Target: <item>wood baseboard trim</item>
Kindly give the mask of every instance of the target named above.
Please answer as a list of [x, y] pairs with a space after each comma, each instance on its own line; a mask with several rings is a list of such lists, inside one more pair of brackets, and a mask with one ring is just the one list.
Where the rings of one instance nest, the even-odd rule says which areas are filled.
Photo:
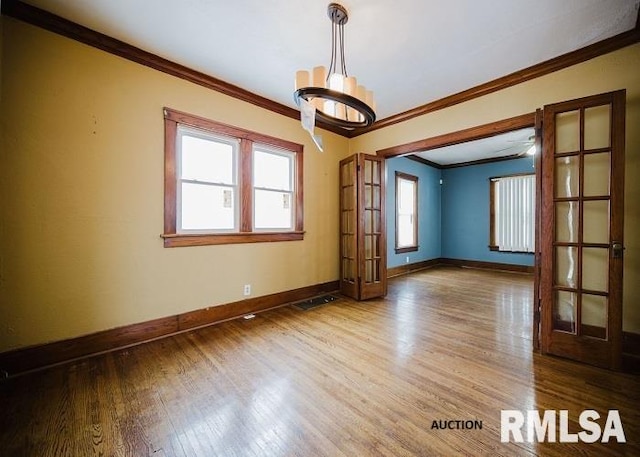
[[426, 269], [441, 264], [441, 259], [437, 258], [424, 261], [407, 264], [389, 268], [387, 270], [387, 277], [390, 278]]
[[636, 374], [640, 374], [640, 334], [629, 332], [623, 332], [622, 353], [622, 371], [626, 373]]
[[623, 338], [622, 347], [623, 347], [622, 352], [640, 358], [640, 333], [623, 332]]
[[440, 265], [446, 265], [467, 268], [484, 269], [532, 274], [534, 271], [534, 266], [528, 266], [481, 261], [445, 258], [435, 258], [430, 260], [392, 267], [387, 269], [387, 278], [390, 278], [415, 272]]
[[5, 376], [14, 376], [56, 365], [128, 347], [202, 327], [241, 317], [247, 314], [256, 313], [283, 306], [327, 293], [339, 291], [339, 281], [332, 281], [287, 291], [248, 299], [171, 316], [102, 331], [65, 340], [22, 348], [0, 353], [0, 372], [4, 372]]
[[448, 265], [466, 268], [482, 269], [486, 269], [504, 271], [524, 273], [534, 273], [534, 267], [530, 266], [518, 265], [501, 263], [481, 261], [445, 258], [441, 258], [440, 263], [444, 265]]

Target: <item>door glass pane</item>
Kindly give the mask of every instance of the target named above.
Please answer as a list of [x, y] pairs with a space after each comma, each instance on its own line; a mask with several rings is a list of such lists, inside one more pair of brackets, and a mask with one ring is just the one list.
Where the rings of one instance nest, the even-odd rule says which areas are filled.
[[556, 197], [574, 197], [578, 196], [579, 186], [579, 156], [572, 156], [568, 157], [557, 158], [555, 162], [555, 181], [554, 185]]
[[556, 153], [570, 152], [579, 150], [580, 124], [580, 112], [578, 110], [569, 112], [559, 113], [556, 116]]
[[353, 188], [351, 187], [346, 187], [342, 189], [342, 209], [345, 210], [353, 210], [354, 208]]
[[608, 292], [608, 279], [609, 267], [608, 260], [609, 248], [583, 248], [582, 265], [582, 288], [595, 291]]
[[577, 249], [574, 247], [556, 247], [556, 272], [555, 277], [556, 285], [567, 287], [576, 288], [577, 286]]
[[373, 207], [377, 209], [381, 208], [381, 200], [380, 187], [378, 186], [374, 186], [373, 189]]
[[584, 214], [583, 225], [583, 241], [586, 243], [609, 243], [609, 200], [599, 200], [597, 201], [587, 201], [583, 202], [583, 210]]
[[556, 218], [555, 222], [556, 226], [556, 233], [555, 237], [558, 242], [577, 242], [578, 238], [578, 224], [579, 220], [578, 207], [578, 202], [558, 202], [556, 205]]
[[576, 329], [577, 294], [573, 292], [561, 291], [556, 291], [555, 296], [555, 300], [553, 308], [553, 329], [568, 332], [575, 333]]
[[364, 212], [364, 216], [365, 224], [364, 231], [367, 235], [368, 234], [372, 233], [373, 225], [373, 211], [369, 210], [365, 210]]
[[343, 279], [346, 280], [353, 282], [355, 278], [355, 274], [354, 261], [350, 259], [343, 259]]
[[609, 157], [610, 155], [607, 151], [606, 153], [584, 154], [584, 187], [583, 196], [608, 196], [610, 191], [610, 164]]
[[373, 161], [364, 159], [365, 168], [364, 177], [364, 182], [368, 184], [372, 183], [373, 179]]
[[369, 283], [373, 282], [374, 274], [373, 261], [371, 260], [366, 260], [365, 263], [365, 281]]
[[355, 224], [353, 220], [353, 212], [349, 211], [344, 211], [342, 215], [342, 233], [349, 234], [353, 234], [353, 230], [355, 226]]
[[606, 148], [610, 147], [610, 121], [611, 117], [609, 104], [585, 109], [584, 128], [584, 145], [585, 149], [589, 149]]
[[356, 251], [356, 240], [354, 236], [345, 235], [343, 238], [344, 239], [345, 249], [343, 255], [351, 259], [355, 259]]
[[371, 259], [373, 256], [373, 236], [368, 235], [364, 237], [365, 253], [364, 252], [366, 260], [367, 259]]
[[350, 161], [342, 165], [342, 182], [343, 186], [354, 185], [354, 161]]
[[365, 207], [367, 208], [371, 208], [372, 206], [373, 194], [373, 190], [371, 185], [365, 185], [364, 187]]
[[380, 184], [381, 182], [381, 166], [379, 162], [375, 161], [373, 163], [373, 183], [376, 184]]
[[380, 235], [376, 235], [372, 237], [373, 241], [373, 254], [375, 257], [379, 257], [380, 255]]
[[607, 297], [603, 296], [587, 294], [582, 294], [581, 311], [582, 335], [606, 339], [607, 337]]

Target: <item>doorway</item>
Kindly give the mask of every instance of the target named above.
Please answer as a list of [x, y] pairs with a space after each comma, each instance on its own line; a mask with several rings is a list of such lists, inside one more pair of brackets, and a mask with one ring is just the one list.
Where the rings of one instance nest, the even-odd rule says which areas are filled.
[[[377, 151], [378, 155], [387, 158], [410, 155], [420, 152], [494, 136], [524, 128], [534, 127], [536, 144], [540, 153], [536, 155], [536, 239], [534, 277], [533, 346], [546, 354], [558, 355], [591, 364], [615, 369], [620, 367], [622, 334], [622, 239], [624, 154], [624, 91], [610, 93], [546, 106], [542, 110], [505, 120]], [[562, 194], [560, 181], [568, 177], [574, 187]], [[435, 165], [429, 161], [422, 161], [428, 165]]]

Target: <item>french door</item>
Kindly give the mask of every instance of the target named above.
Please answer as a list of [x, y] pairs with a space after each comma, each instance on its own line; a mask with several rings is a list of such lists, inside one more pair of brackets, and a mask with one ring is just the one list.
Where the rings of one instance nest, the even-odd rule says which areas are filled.
[[540, 259], [540, 346], [543, 353], [556, 355], [607, 368], [619, 369], [621, 362], [622, 316], [623, 231], [625, 95], [625, 90], [545, 106], [543, 110], [543, 147], [541, 183], [541, 219], [539, 223]]
[[386, 273], [385, 201], [385, 166], [384, 158], [366, 154], [356, 154], [340, 162], [340, 287], [342, 293], [355, 299], [360, 300], [386, 295], [387, 282]]

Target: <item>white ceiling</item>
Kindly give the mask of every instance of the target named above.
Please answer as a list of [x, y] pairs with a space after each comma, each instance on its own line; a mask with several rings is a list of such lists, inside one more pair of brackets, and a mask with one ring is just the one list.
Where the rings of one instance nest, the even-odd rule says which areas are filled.
[[[376, 94], [379, 120], [492, 80], [631, 29], [635, 26], [640, 0], [449, 0], [343, 0], [342, 4], [349, 10], [350, 17], [345, 29], [347, 70]], [[28, 3], [145, 50], [294, 108], [292, 95], [295, 70], [329, 64], [331, 23], [326, 14], [328, 0], [25, 0]]]
[[[347, 71], [375, 93], [379, 120], [462, 91], [635, 28], [640, 0], [446, 0], [340, 0], [350, 13], [345, 29]], [[329, 64], [331, 25], [326, 13], [328, 0], [23, 0], [30, 4], [147, 51], [294, 108], [293, 83], [296, 70]], [[415, 154], [428, 160], [443, 165], [514, 155], [526, 151], [532, 130], [526, 129], [494, 137]]]
[[525, 155], [527, 151], [534, 143], [535, 130], [532, 128], [526, 128], [482, 139], [476, 140], [417, 153], [415, 155], [429, 161], [443, 166], [488, 159], [499, 159], [503, 157], [511, 157], [517, 155]]

